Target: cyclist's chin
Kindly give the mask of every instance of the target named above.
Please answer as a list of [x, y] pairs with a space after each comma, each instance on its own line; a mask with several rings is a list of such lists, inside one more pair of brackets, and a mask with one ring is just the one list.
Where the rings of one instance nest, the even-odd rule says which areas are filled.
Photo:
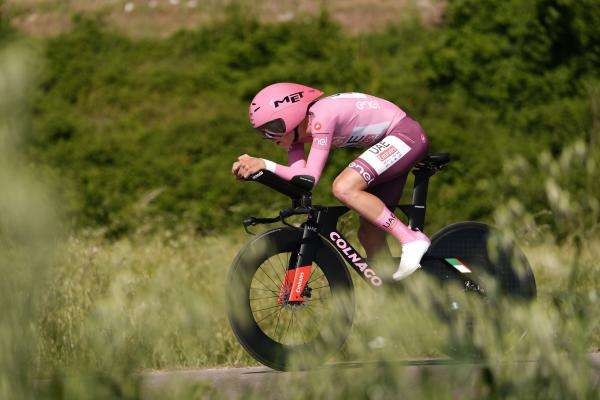
[[284, 149], [288, 149], [289, 148], [291, 144], [291, 140], [288, 140], [284, 138], [284, 139], [275, 142], [278, 146], [284, 148]]

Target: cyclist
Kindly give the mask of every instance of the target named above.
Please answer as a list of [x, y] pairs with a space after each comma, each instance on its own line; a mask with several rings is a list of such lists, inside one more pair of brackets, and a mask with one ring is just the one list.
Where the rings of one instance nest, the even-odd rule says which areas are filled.
[[[340, 93], [323, 98], [323, 92], [310, 87], [294, 83], [275, 83], [264, 88], [256, 94], [249, 107], [250, 123], [267, 138], [288, 150], [288, 165], [284, 166], [269, 160], [242, 155], [233, 163], [232, 172], [239, 179], [245, 178], [262, 169], [266, 169], [287, 180], [297, 175], [311, 175], [317, 184], [331, 149], [343, 147], [356, 147], [367, 148], [359, 157], [351, 162], [334, 180], [332, 190], [335, 197], [360, 215], [359, 239], [369, 258], [379, 255], [392, 257], [384, 237], [387, 231], [400, 241], [402, 248], [401, 260], [397, 270], [393, 275], [394, 280], [402, 280], [420, 267], [420, 261], [430, 244], [429, 238], [422, 232], [412, 229], [401, 222], [390, 209], [399, 201], [408, 173], [413, 165], [427, 153], [428, 139], [420, 125], [397, 106], [386, 100], [362, 93]], [[305, 158], [304, 146], [307, 142], [311, 144], [310, 151]]]

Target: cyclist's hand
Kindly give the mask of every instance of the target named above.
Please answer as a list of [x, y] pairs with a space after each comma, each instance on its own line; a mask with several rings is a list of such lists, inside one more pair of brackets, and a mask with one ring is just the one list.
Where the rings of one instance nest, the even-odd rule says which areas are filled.
[[239, 156], [238, 161], [233, 163], [232, 169], [232, 173], [239, 179], [245, 179], [262, 169], [265, 169], [266, 167], [263, 159], [259, 158], [252, 157], [246, 154]]
[[232, 168], [232, 174], [237, 177], [235, 178], [238, 180], [242, 180], [243, 178], [239, 175], [240, 163], [241, 162], [237, 161], [233, 163]]

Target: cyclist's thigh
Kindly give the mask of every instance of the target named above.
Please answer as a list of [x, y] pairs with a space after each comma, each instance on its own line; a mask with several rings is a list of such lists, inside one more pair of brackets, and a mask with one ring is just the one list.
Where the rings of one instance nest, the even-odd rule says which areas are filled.
[[403, 189], [405, 185], [408, 174], [404, 173], [385, 182], [368, 187], [366, 191], [374, 195], [384, 202], [385, 205], [389, 207], [395, 206], [399, 201], [402, 195]]
[[414, 164], [426, 154], [428, 146], [428, 141], [424, 132], [418, 123], [407, 116], [397, 125], [391, 133], [365, 151], [356, 159], [350, 163], [349, 167], [357, 171], [367, 183], [368, 191], [374, 194], [381, 199], [388, 205], [394, 205], [399, 200], [408, 173]]

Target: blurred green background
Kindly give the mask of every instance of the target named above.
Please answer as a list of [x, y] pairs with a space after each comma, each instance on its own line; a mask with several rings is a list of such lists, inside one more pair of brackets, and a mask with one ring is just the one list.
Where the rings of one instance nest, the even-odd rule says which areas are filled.
[[[58, 178], [63, 209], [77, 227], [104, 227], [109, 234], [119, 235], [144, 226], [191, 224], [200, 232], [218, 232], [237, 225], [249, 212], [271, 211], [287, 202], [255, 185], [235, 183], [228, 170], [239, 154], [247, 153], [284, 162], [286, 154], [253, 133], [247, 120], [247, 103], [260, 88], [275, 81], [295, 81], [319, 87], [326, 92], [362, 91], [393, 100], [420, 121], [432, 139], [432, 151], [449, 151], [457, 161], [432, 184], [431, 230], [460, 219], [488, 219], [496, 205], [517, 193], [527, 209], [536, 212], [542, 209], [541, 192], [535, 185], [513, 188], [507, 179], [489, 179], [502, 173], [503, 164], [519, 155], [530, 162], [546, 149], [554, 155], [575, 138], [591, 141], [592, 118], [590, 100], [598, 91], [599, 40], [598, 4], [594, 1], [450, 1], [445, 7], [442, 22], [423, 26], [417, 8], [406, 6], [393, 23], [384, 19], [376, 31], [349, 34], [325, 6], [314, 14], [301, 14], [284, 23], [260, 23], [258, 11], [244, 2], [234, 2], [225, 7], [214, 5], [215, 20], [195, 29], [181, 30], [166, 37], [129, 37], [110, 25], [111, 13], [78, 13], [67, 31], [33, 41], [45, 63], [32, 104], [32, 131], [26, 146], [32, 160], [49, 168], [47, 179]], [[334, 153], [316, 195], [319, 202], [333, 202], [329, 184], [354, 156], [343, 150]], [[116, 2], [122, 18], [152, 11], [144, 2], [130, 3], [139, 6], [128, 13], [119, 8], [128, 2]], [[19, 1], [3, 7], [17, 14]]]
[[[331, 92], [362, 91], [394, 101], [420, 121], [432, 140], [432, 151], [449, 151], [455, 160], [432, 180], [427, 232], [464, 218], [488, 221], [511, 232], [524, 247], [538, 280], [539, 302], [532, 306], [497, 303], [481, 311], [487, 318], [470, 337], [485, 359], [499, 361], [472, 381], [472, 398], [597, 398], [597, 384], [588, 379], [590, 370], [580, 355], [600, 348], [600, 232], [600, 6], [593, 0], [329, 1], [246, 2], [242, 1], [0, 0], [0, 275], [0, 398], [139, 398], [142, 393], [139, 371], [152, 369], [253, 364], [231, 335], [224, 313], [225, 271], [246, 237], [240, 233], [240, 220], [250, 214], [271, 215], [288, 200], [257, 185], [236, 182], [229, 172], [232, 161], [243, 152], [284, 162], [286, 154], [251, 131], [247, 118], [247, 103], [261, 87], [276, 81], [297, 81]], [[425, 305], [431, 292], [419, 285], [418, 302], [375, 297], [357, 282], [361, 300], [355, 329], [339, 360], [368, 359], [383, 363], [381, 368], [332, 388], [318, 384], [340, 378], [334, 369], [298, 383], [290, 397], [347, 397], [351, 387], [362, 398], [388, 398], [412, 385], [416, 397], [439, 398], [461, 376], [451, 375], [433, 385], [425, 376], [416, 383], [402, 380], [402, 368], [384, 363], [391, 350], [372, 351], [366, 344], [382, 332], [399, 346], [392, 351], [398, 357], [441, 355], [447, 348], [445, 328], [423, 318], [432, 311]], [[335, 151], [315, 195], [317, 202], [333, 203], [329, 184], [358, 151]], [[163, 395], [172, 398], [216, 395], [204, 386]], [[503, 362], [517, 355], [542, 360], [526, 368]], [[516, 326], [535, 333], [516, 342], [508, 328]], [[376, 323], [367, 311], [374, 307], [387, 311]]]

